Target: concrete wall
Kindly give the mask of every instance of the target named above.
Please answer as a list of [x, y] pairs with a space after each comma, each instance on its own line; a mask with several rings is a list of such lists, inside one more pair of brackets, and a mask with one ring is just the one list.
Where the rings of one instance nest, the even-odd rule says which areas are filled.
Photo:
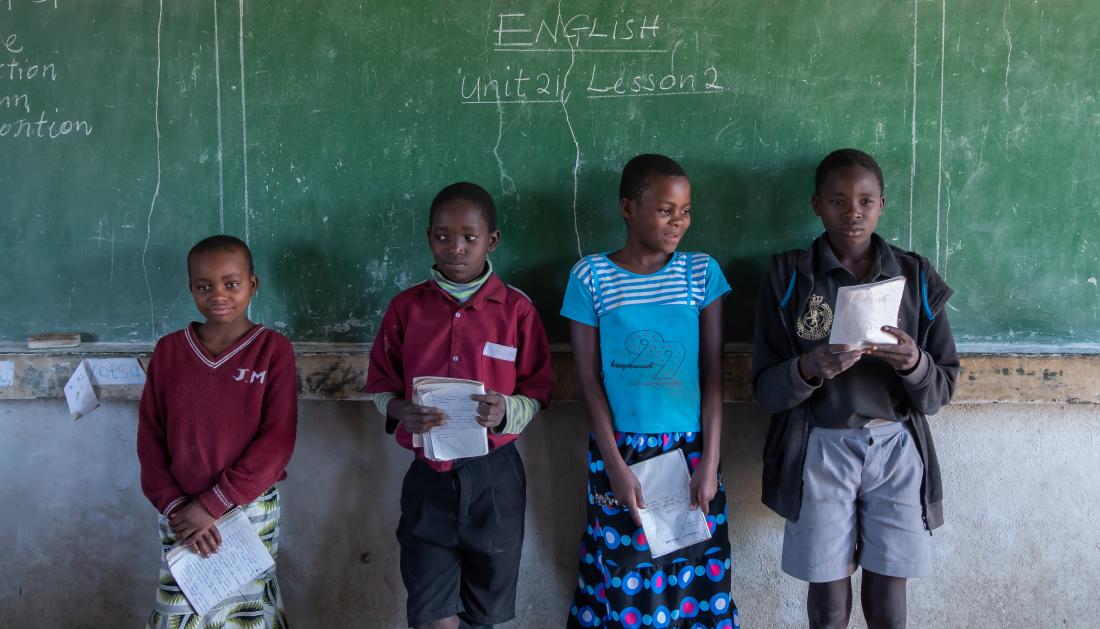
[[[952, 406], [933, 421], [945, 476], [947, 525], [935, 532], [936, 575], [910, 585], [911, 627], [1094, 626], [1100, 612], [1100, 466], [1100, 405], [990, 404]], [[77, 423], [69, 420], [63, 401], [0, 401], [0, 628], [140, 626], [151, 609], [158, 550], [154, 511], [141, 495], [134, 447], [135, 403], [110, 402]], [[292, 623], [298, 627], [403, 627], [404, 592], [397, 569], [396, 528], [400, 480], [410, 457], [385, 436], [372, 406], [356, 402], [302, 402], [298, 446], [283, 488], [284, 514], [279, 573]], [[580, 405], [562, 403], [539, 418], [521, 444], [529, 476], [528, 532], [519, 597], [519, 619], [509, 627], [562, 627], [575, 577], [575, 551], [583, 516], [583, 466], [587, 427]], [[779, 572], [782, 521], [759, 504], [759, 454], [767, 418], [752, 404], [728, 404], [723, 464], [732, 496], [734, 592], [747, 628], [802, 627], [804, 585]]]

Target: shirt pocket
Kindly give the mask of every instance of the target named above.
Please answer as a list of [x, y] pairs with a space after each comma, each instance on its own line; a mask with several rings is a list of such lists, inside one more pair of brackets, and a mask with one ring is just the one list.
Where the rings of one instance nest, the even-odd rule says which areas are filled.
[[513, 394], [516, 384], [516, 361], [518, 357], [518, 348], [511, 345], [486, 341], [483, 346], [480, 357], [482, 380], [487, 387], [506, 395]]

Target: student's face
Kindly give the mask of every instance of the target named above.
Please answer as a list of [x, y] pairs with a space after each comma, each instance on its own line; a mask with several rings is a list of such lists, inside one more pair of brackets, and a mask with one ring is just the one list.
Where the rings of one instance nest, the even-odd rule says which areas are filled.
[[192, 258], [189, 265], [190, 282], [190, 290], [197, 308], [208, 322], [224, 324], [234, 322], [246, 316], [251, 297], [258, 288], [259, 280], [255, 275], [250, 274], [247, 259], [240, 250], [218, 250], [198, 254]]
[[427, 233], [430, 246], [438, 270], [450, 281], [458, 283], [468, 283], [478, 278], [484, 269], [487, 255], [495, 251], [500, 235], [499, 230], [491, 231], [479, 208], [468, 200], [454, 199], [439, 206], [435, 212]]
[[841, 250], [857, 250], [866, 246], [875, 230], [885, 202], [879, 182], [874, 173], [862, 167], [855, 166], [832, 170], [828, 173], [817, 194], [813, 196], [812, 203], [815, 214], [819, 216], [831, 244]]
[[620, 205], [621, 212], [627, 223], [629, 235], [649, 250], [672, 254], [676, 249], [681, 239], [691, 224], [691, 188], [689, 180], [685, 177], [653, 176], [638, 200], [622, 199]]

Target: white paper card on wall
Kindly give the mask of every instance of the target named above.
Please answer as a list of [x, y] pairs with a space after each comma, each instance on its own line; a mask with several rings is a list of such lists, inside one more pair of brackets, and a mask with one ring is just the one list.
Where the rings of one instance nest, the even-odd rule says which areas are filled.
[[170, 571], [191, 605], [200, 616], [238, 592], [242, 585], [263, 575], [274, 566], [274, 561], [244, 512], [239, 508], [235, 508], [216, 521], [216, 525], [223, 541], [216, 552], [205, 559], [188, 547], [178, 544], [169, 551], [165, 558]]
[[93, 389], [86, 361], [80, 361], [64, 388], [64, 391], [70, 414], [74, 420], [86, 415], [98, 407], [99, 401]]
[[123, 357], [121, 358], [104, 358], [88, 359], [87, 361], [93, 384], [98, 386], [144, 384], [146, 380], [145, 372], [138, 360], [132, 357]]
[[14, 382], [15, 365], [14, 361], [6, 360], [0, 362], [0, 387], [11, 387]]

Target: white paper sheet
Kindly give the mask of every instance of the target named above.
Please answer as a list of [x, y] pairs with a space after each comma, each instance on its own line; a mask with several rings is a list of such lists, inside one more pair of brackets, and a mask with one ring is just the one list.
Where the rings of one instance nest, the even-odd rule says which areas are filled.
[[629, 466], [640, 482], [645, 508], [638, 511], [652, 556], [656, 558], [710, 538], [711, 534], [701, 509], [691, 510], [690, 475], [682, 450], [678, 449]]
[[487, 429], [476, 422], [478, 402], [470, 399], [471, 395], [485, 392], [483, 387], [472, 387], [468, 385], [453, 385], [447, 388], [441, 388], [421, 393], [422, 405], [438, 408], [448, 417], [443, 425], [434, 428], [424, 436], [426, 455], [435, 460], [444, 461], [475, 456], [480, 456], [488, 453]]
[[121, 358], [100, 358], [87, 360], [92, 383], [99, 386], [112, 385], [144, 384], [146, 380], [145, 372], [137, 359], [132, 357], [123, 357]]
[[216, 553], [205, 559], [186, 546], [177, 545], [166, 556], [170, 571], [186, 597], [197, 613], [203, 615], [222, 601], [238, 592], [242, 585], [259, 577], [274, 566], [274, 561], [243, 511], [237, 507], [215, 522], [223, 542]]
[[900, 305], [905, 285], [905, 278], [900, 276], [879, 282], [837, 288], [836, 309], [829, 341], [830, 344], [844, 344], [856, 347], [875, 345], [894, 345], [898, 343], [897, 338], [883, 331], [882, 326], [897, 326]]
[[86, 361], [80, 361], [64, 388], [65, 396], [71, 416], [74, 420], [86, 415], [99, 406], [99, 401], [93, 389]]
[[9, 387], [13, 385], [14, 381], [15, 365], [14, 361], [6, 360], [0, 362], [0, 387]]

